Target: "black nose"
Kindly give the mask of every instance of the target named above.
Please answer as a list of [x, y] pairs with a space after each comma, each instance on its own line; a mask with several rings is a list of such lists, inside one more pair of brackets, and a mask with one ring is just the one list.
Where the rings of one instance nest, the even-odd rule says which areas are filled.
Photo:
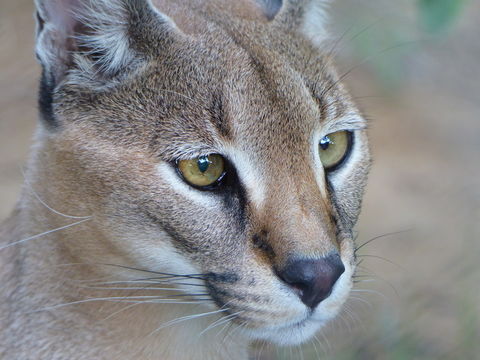
[[344, 271], [345, 269], [338, 253], [334, 253], [326, 257], [318, 259], [300, 259], [292, 261], [284, 268], [280, 271], [277, 271], [278, 276], [286, 283], [295, 289], [298, 293], [303, 303], [313, 309], [323, 300], [329, 296], [335, 283]]

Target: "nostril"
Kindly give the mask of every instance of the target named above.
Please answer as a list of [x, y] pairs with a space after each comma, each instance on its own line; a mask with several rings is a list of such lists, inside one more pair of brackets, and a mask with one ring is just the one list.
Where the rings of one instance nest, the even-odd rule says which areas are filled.
[[303, 284], [297, 283], [293, 283], [288, 285], [290, 285], [290, 286], [294, 291], [297, 295], [298, 296], [301, 298], [304, 296], [305, 285]]
[[277, 271], [277, 275], [294, 290], [303, 302], [312, 309], [316, 307], [319, 303], [330, 295], [336, 282], [345, 270], [345, 268], [337, 252], [319, 259], [297, 259], [289, 262], [281, 271]]

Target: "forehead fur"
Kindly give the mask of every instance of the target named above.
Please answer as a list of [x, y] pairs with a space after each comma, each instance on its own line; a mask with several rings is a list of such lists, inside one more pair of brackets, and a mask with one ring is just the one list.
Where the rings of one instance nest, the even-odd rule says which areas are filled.
[[[85, 120], [107, 138], [114, 138], [124, 142], [134, 142], [148, 146], [168, 158], [188, 155], [183, 148], [188, 144], [190, 151], [206, 151], [215, 147], [220, 142], [227, 143], [238, 137], [252, 141], [244, 146], [267, 144], [256, 138], [261, 135], [283, 144], [293, 143], [288, 139], [282, 139], [283, 134], [306, 136], [326, 114], [325, 107], [334, 105], [346, 111], [349, 104], [348, 97], [339, 85], [334, 87], [337, 78], [328, 58], [301, 33], [281, 26], [274, 26], [268, 22], [241, 18], [231, 14], [227, 17], [218, 12], [210, 13], [208, 18], [203, 11], [191, 7], [192, 24], [203, 24], [194, 31], [171, 42], [162, 44], [162, 51], [120, 81], [104, 86], [86, 81], [69, 81], [57, 95], [56, 109], [65, 121]], [[174, 15], [182, 7], [178, 6], [167, 15]], [[338, 101], [330, 102], [331, 98], [342, 98]], [[321, 94], [327, 88], [329, 94]], [[168, 149], [161, 145], [169, 143]], [[112, 131], [118, 133], [112, 137]]]

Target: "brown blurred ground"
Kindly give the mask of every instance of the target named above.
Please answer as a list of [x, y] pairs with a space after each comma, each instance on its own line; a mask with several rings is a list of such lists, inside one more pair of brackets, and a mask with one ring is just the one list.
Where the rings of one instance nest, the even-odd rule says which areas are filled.
[[[376, 82], [371, 69], [365, 64], [348, 76], [348, 81], [371, 121], [371, 139], [375, 160], [358, 229], [360, 243], [378, 235], [405, 229], [413, 229], [407, 233], [379, 239], [362, 249], [361, 253], [369, 256], [364, 258], [362, 274], [369, 275], [361, 280], [377, 280], [359, 283], [353, 299], [348, 303], [347, 310], [325, 333], [326, 340], [320, 336], [324, 349], [321, 353], [336, 359], [480, 359], [480, 238], [480, 79], [478, 67], [480, 60], [480, 4], [473, 1], [451, 33], [442, 38], [427, 41], [405, 60], [401, 70], [402, 86], [387, 94]], [[29, 0], [0, 0], [0, 219], [4, 219], [14, 205], [22, 182], [21, 167], [25, 160], [36, 121], [35, 98], [39, 69], [34, 60], [32, 6]], [[335, 16], [344, 19], [356, 10], [350, 6], [370, 6], [377, 14], [387, 13], [386, 18], [400, 18], [415, 25], [415, 18], [411, 8], [384, 0], [367, 1], [337, 0], [339, 4], [334, 9]], [[299, 349], [284, 352], [283, 358], [300, 359]], [[304, 359], [315, 358], [312, 348], [305, 347]], [[380, 27], [371, 31], [382, 31]]]

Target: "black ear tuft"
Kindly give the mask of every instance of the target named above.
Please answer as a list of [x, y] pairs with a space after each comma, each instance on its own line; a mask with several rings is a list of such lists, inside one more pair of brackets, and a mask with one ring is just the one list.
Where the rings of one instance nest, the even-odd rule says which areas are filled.
[[44, 121], [47, 126], [51, 128], [54, 128], [58, 126], [58, 124], [54, 114], [53, 107], [53, 96], [54, 86], [51, 80], [52, 76], [47, 75], [47, 70], [44, 68], [41, 76], [38, 97], [38, 101], [41, 120]]
[[36, 50], [37, 58], [43, 69], [39, 95], [40, 112], [44, 121], [53, 126], [57, 124], [52, 103], [56, 87], [62, 84], [74, 84], [97, 89], [121, 80], [143, 63], [163, 52], [165, 44], [169, 43], [169, 38], [177, 29], [172, 21], [153, 6], [150, 0], [35, 0], [37, 12]]

